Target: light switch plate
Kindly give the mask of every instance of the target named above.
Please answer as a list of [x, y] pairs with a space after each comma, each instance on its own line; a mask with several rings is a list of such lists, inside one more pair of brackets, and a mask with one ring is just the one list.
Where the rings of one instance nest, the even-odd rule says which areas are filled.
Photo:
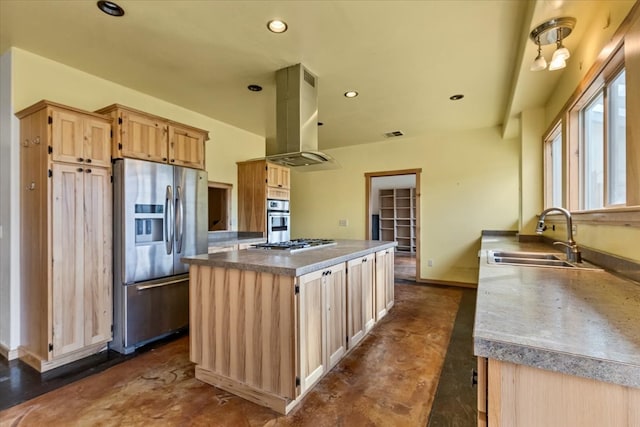
[[348, 225], [348, 220], [346, 219], [340, 219], [339, 222], [339, 226], [343, 227], [347, 227]]

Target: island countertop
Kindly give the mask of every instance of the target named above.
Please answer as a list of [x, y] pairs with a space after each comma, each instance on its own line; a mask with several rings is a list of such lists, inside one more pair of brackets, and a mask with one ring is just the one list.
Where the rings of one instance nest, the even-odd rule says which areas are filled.
[[487, 250], [510, 250], [538, 252], [554, 252], [550, 247], [541, 243], [520, 243], [515, 236], [484, 236], [482, 240], [474, 333], [474, 355], [500, 360], [631, 387], [640, 388], [640, 284], [605, 271], [488, 264]]
[[299, 276], [375, 252], [395, 247], [398, 242], [362, 240], [336, 240], [336, 244], [318, 247], [292, 253], [281, 250], [249, 249], [211, 254], [205, 254], [182, 258], [182, 262], [199, 265], [257, 271], [289, 276]]

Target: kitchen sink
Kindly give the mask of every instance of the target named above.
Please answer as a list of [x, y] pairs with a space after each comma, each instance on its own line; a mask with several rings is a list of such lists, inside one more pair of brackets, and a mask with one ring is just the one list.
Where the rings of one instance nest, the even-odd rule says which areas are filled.
[[487, 253], [487, 260], [489, 264], [502, 265], [532, 266], [539, 267], [565, 268], [576, 269], [603, 270], [592, 264], [586, 262], [578, 263], [569, 262], [563, 258], [563, 254], [552, 253], [530, 252], [502, 251], [498, 250], [489, 250]]
[[559, 254], [549, 253], [527, 252], [500, 251], [490, 251], [494, 257], [505, 258], [529, 259], [542, 260], [561, 260]]

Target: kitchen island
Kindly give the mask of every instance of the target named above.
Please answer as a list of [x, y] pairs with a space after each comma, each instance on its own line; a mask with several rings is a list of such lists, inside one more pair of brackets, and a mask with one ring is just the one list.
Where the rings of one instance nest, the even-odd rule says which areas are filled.
[[516, 236], [485, 235], [482, 239], [474, 336], [474, 353], [478, 358], [478, 405], [479, 425], [513, 425], [524, 426], [556, 425], [605, 426], [640, 426], [640, 284], [603, 270], [522, 266], [490, 263], [488, 259], [489, 250], [559, 253], [543, 243], [519, 242]]
[[190, 360], [196, 364], [195, 374], [198, 379], [284, 414], [288, 413], [319, 380], [347, 353], [356, 346], [393, 305], [393, 262], [395, 242], [346, 240], [337, 240], [336, 244], [293, 253], [278, 250], [248, 249], [187, 257], [182, 260], [190, 265]]

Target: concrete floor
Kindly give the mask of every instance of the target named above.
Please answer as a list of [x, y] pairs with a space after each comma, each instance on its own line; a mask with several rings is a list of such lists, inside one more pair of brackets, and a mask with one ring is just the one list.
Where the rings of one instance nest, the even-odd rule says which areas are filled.
[[[464, 391], [465, 385], [446, 387], [448, 371], [458, 371], [459, 362], [447, 355], [453, 330], [454, 341], [466, 341], [469, 347], [471, 337], [461, 328], [457, 333], [453, 323], [470, 315], [457, 312], [460, 300], [470, 293], [460, 289], [403, 284], [396, 284], [396, 305], [359, 346], [322, 379], [291, 414], [284, 416], [200, 382], [193, 377], [193, 366], [188, 359], [188, 338], [181, 337], [95, 374], [0, 412], [0, 425], [179, 425], [264, 426], [269, 425], [308, 426], [358, 426], [362, 425], [391, 426], [458, 425], [463, 425], [464, 414], [475, 421], [473, 401], [462, 406], [445, 403], [450, 400], [460, 401], [461, 397], [450, 395], [457, 390]], [[469, 377], [466, 369], [461, 367], [464, 379]]]

